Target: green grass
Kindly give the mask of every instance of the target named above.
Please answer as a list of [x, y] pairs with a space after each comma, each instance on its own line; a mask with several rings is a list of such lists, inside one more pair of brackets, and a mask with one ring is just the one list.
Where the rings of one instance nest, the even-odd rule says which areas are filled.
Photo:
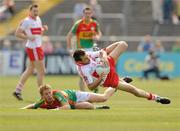
[[[140, 98], [138, 98], [130, 94], [120, 91], [115, 94], [111, 97], [109, 101], [103, 104], [111, 106], [111, 110], [61, 110], [57, 111], [51, 110], [20, 110], [20, 108], [29, 104], [37, 100], [39, 96], [37, 87], [36, 86], [36, 77], [31, 77], [27, 82], [23, 93], [24, 101], [18, 101], [11, 95], [14, 89], [19, 77], [0, 77], [0, 131], [6, 131], [10, 130], [15, 131], [72, 131], [70, 130], [78, 131], [180, 131], [180, 79], [175, 79], [171, 81], [164, 81], [154, 80], [146, 81], [134, 80], [133, 84], [139, 87], [148, 91], [162, 95], [171, 98], [172, 102], [170, 105], [163, 105], [150, 101]], [[48, 76], [45, 78], [45, 82], [51, 84], [54, 89], [78, 89], [78, 82], [79, 78], [75, 76]]]

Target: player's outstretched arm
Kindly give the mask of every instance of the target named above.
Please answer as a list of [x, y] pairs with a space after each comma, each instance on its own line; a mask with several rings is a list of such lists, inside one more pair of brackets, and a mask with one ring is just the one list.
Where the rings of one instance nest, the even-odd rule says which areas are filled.
[[35, 109], [34, 106], [34, 104], [29, 104], [31, 105], [28, 105], [20, 109]]
[[71, 42], [71, 40], [73, 35], [71, 31], [69, 32], [68, 33], [66, 39], [67, 44], [67, 48], [68, 50], [72, 49]]

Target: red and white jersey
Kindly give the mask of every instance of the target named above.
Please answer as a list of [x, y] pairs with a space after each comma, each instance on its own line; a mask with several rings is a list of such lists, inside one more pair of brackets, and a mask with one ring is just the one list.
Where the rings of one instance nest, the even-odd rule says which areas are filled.
[[33, 48], [40, 47], [42, 43], [42, 23], [40, 17], [36, 17], [36, 19], [33, 18], [29, 16], [25, 18], [21, 23], [19, 27], [21, 29], [25, 32], [27, 36], [33, 36], [36, 38], [32, 41], [33, 40], [27, 40], [26, 47], [31, 48]]
[[87, 52], [85, 53], [89, 56], [90, 60], [90, 63], [85, 65], [79, 64], [77, 64], [77, 69], [79, 73], [86, 83], [89, 84], [93, 83], [94, 79], [97, 79], [99, 77], [97, 73], [96, 72], [96, 66], [102, 63], [99, 62], [100, 55], [100, 51], [95, 51], [97, 52]]

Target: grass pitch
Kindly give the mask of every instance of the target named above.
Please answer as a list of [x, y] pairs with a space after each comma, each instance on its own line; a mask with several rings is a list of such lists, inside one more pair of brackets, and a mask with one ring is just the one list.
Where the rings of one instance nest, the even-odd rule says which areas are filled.
[[[130, 94], [120, 91], [116, 92], [106, 103], [102, 103], [110, 106], [112, 108], [109, 110], [61, 110], [57, 111], [51, 110], [20, 110], [20, 108], [25, 106], [36, 101], [39, 97], [38, 90], [36, 86], [36, 77], [31, 77], [26, 84], [24, 89], [23, 94], [24, 101], [17, 101], [12, 95], [12, 93], [19, 78], [20, 77], [0, 77], [0, 131], [180, 131], [180, 79], [176, 79], [169, 81], [149, 80], [151, 81], [141, 81], [137, 79], [134, 80], [133, 84], [140, 88], [144, 89], [150, 92], [156, 93], [160, 95], [169, 97], [172, 102], [170, 105], [163, 105], [150, 101], [140, 98], [138, 98]], [[79, 78], [75, 76], [46, 76], [45, 82], [51, 84], [54, 89], [78, 89], [78, 82]], [[102, 88], [100, 92], [103, 92]]]

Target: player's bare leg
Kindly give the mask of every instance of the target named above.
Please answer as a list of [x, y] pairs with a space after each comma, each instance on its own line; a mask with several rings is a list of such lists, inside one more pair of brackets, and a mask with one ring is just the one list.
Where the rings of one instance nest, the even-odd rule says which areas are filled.
[[34, 65], [37, 71], [37, 82], [39, 88], [42, 84], [43, 86], [43, 80], [45, 72], [45, 68], [43, 60], [39, 61], [34, 61]]
[[124, 41], [120, 41], [115, 43], [114, 44], [106, 49], [107, 51], [110, 50], [111, 52], [110, 51], [108, 56], [110, 56], [114, 59], [115, 63], [116, 63], [120, 55], [127, 50], [128, 46], [128, 44]]
[[75, 105], [75, 109], [94, 109], [95, 107], [92, 103], [88, 102], [79, 102], [81, 103], [76, 103]]
[[110, 109], [110, 107], [108, 106], [102, 105], [104, 106], [96, 106], [89, 102], [79, 102], [81, 103], [76, 103], [75, 105], [75, 109]]
[[107, 47], [105, 49], [106, 53], [109, 54], [116, 48], [119, 43], [120, 42], [116, 42], [112, 44], [111, 44]]
[[90, 93], [90, 96], [88, 101], [91, 102], [104, 102], [108, 100], [114, 93], [116, 90], [116, 89], [110, 87], [108, 88], [107, 88], [103, 94]]
[[[112, 57], [115, 61], [116, 63], [118, 59], [121, 54], [127, 50], [128, 46], [126, 42], [124, 41], [118, 41], [120, 42], [115, 42], [115, 43], [107, 47], [106, 50], [107, 54]], [[128, 77], [125, 77], [121, 79], [128, 83], [132, 82], [133, 81], [132, 78]]]
[[152, 100], [156, 100], [154, 101], [159, 102], [163, 104], [169, 104], [170, 102], [170, 100], [166, 98], [158, 96], [159, 95], [152, 94], [147, 92], [132, 85], [121, 80], [120, 79], [117, 89], [128, 92], [138, 97], [147, 98], [145, 99]]
[[24, 87], [24, 85], [28, 78], [32, 75], [34, 70], [34, 66], [32, 62], [30, 62], [27, 67], [26, 69], [21, 76], [19, 81], [16, 87], [15, 92], [13, 92], [13, 95], [19, 100], [23, 100], [21, 94], [22, 91]]
[[[106, 53], [109, 55], [113, 52], [119, 52], [119, 55], [116, 57], [119, 57], [121, 53], [122, 54], [125, 50], [126, 52], [126, 50], [128, 46], [126, 42], [124, 41], [120, 41], [116, 42], [105, 48]], [[114, 50], [117, 49], [116, 51]]]

